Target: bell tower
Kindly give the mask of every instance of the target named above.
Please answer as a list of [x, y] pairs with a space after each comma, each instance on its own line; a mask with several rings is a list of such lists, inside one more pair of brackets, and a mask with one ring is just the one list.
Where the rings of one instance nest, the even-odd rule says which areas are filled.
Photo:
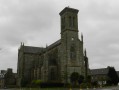
[[76, 61], [77, 55], [77, 51], [75, 50], [78, 50], [78, 41], [79, 43], [78, 34], [78, 17], [77, 13], [78, 15], [78, 10], [76, 9], [71, 8], [67, 7], [66, 7], [60, 12], [61, 20], [61, 38], [62, 48], [65, 50], [66, 58], [65, 60], [67, 61], [66, 64], [70, 64], [73, 63], [71, 64], [77, 63]]
[[72, 31], [76, 31], [77, 33], [78, 29], [78, 16], [77, 18], [78, 11], [79, 10], [75, 9], [72, 8], [67, 7], [65, 8], [60, 12], [61, 20], [61, 33], [62, 33], [68, 30]]
[[69, 78], [73, 72], [76, 72], [80, 74], [80, 75], [84, 75], [83, 68], [84, 70], [84, 64], [83, 49], [83, 42], [79, 40], [78, 35], [78, 14], [79, 10], [72, 8], [66, 7], [58, 14], [60, 14], [61, 24], [61, 66], [62, 64], [61, 69], [62, 77], [64, 77], [62, 72], [65, 72], [66, 77], [67, 75], [66, 82], [69, 82], [70, 79]]
[[66, 7], [60, 12], [61, 26], [61, 41], [66, 43], [66, 41], [69, 45], [70, 41], [72, 43], [71, 41], [76, 42], [78, 39], [78, 10], [77, 9], [69, 8], [70, 7]]

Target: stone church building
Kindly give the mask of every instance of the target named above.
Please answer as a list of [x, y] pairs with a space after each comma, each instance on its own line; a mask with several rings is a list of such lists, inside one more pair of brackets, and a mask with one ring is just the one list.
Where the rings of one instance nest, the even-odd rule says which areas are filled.
[[55, 82], [66, 83], [70, 83], [70, 77], [73, 72], [76, 72], [85, 77], [87, 76], [88, 68], [88, 59], [86, 55], [86, 51], [84, 51], [83, 46], [83, 35], [81, 35], [81, 39], [78, 38], [78, 31], [79, 33], [78, 26], [78, 14], [79, 10], [73, 8], [67, 7], [66, 7], [59, 13], [61, 20], [61, 39], [58, 40], [52, 44], [48, 46], [44, 47], [39, 47], [27, 46], [23, 44], [25, 43], [21, 43], [21, 45], [18, 51], [18, 65], [17, 69], [18, 77], [18, 84], [20, 85], [25, 82], [25, 83], [29, 83], [33, 80], [35, 79], [39, 79], [43, 81], [44, 82]]

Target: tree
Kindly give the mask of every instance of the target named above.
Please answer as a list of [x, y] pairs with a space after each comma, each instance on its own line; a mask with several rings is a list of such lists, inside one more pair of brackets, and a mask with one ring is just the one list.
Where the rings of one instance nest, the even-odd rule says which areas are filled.
[[84, 79], [84, 76], [83, 75], [79, 75], [78, 82], [79, 84], [83, 83]]
[[108, 85], [117, 85], [118, 83], [119, 78], [118, 77], [117, 73], [114, 68], [115, 67], [109, 67], [108, 66], [109, 70], [108, 76], [109, 78], [107, 82]]
[[79, 74], [77, 72], [73, 72], [70, 77], [71, 82], [72, 82], [75, 86], [78, 81], [79, 79]]

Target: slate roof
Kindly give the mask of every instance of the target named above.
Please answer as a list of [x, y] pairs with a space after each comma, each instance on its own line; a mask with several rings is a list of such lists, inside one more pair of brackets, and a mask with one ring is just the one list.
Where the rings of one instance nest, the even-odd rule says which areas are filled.
[[61, 43], [61, 40], [57, 40], [57, 41], [47, 47], [48, 49], [48, 50], [53, 48], [57, 46]]
[[108, 68], [103, 68], [99, 69], [91, 69], [90, 72], [91, 75], [101, 75], [108, 74], [109, 70]]
[[[45, 52], [46, 50], [46, 48], [40, 47], [27, 46], [23, 46], [24, 48], [24, 52], [27, 53], [33, 53], [33, 54]], [[57, 40], [57, 41], [47, 47], [47, 50], [49, 50], [57, 46], [61, 43], [61, 40]]]
[[42, 53], [40, 52], [44, 51], [45, 48], [39, 47], [28, 46], [24, 46], [24, 52], [27, 53], [35, 53], [33, 54], [38, 53]]

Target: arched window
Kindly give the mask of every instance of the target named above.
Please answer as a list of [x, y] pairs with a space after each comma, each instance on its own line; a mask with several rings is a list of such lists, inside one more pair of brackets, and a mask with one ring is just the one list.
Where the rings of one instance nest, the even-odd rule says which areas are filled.
[[76, 58], [76, 53], [75, 46], [73, 44], [70, 49], [70, 58], [71, 60], [75, 60]]

